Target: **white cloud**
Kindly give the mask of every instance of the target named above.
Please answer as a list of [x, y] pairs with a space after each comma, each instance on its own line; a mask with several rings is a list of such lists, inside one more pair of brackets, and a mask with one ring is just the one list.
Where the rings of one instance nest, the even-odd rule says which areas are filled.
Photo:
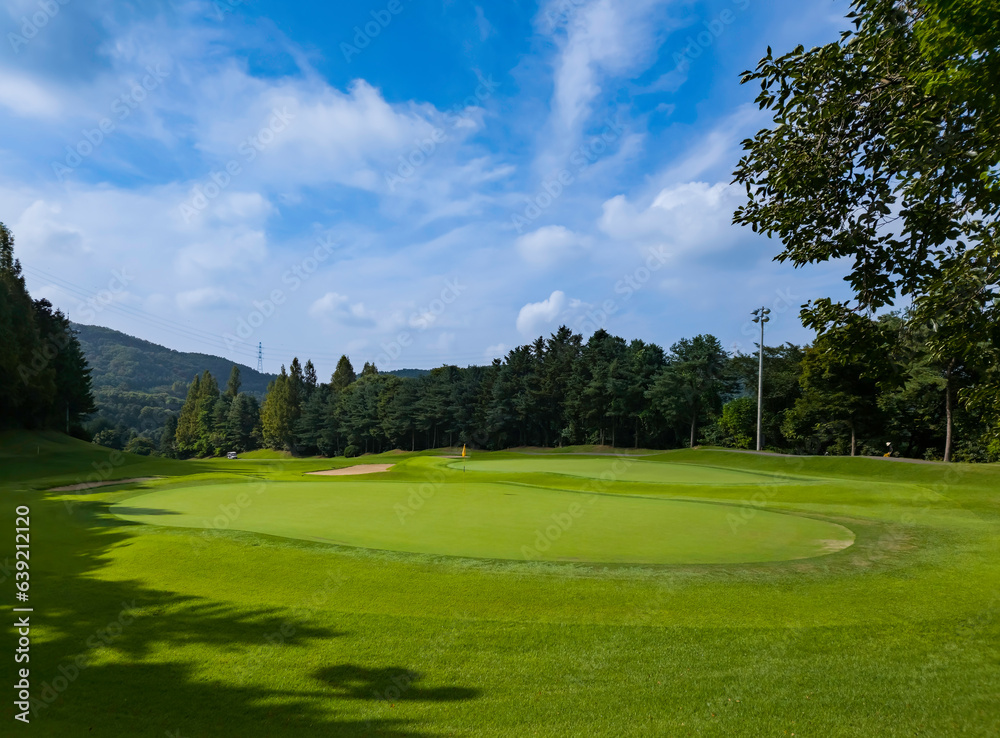
[[576, 258], [585, 252], [587, 248], [587, 239], [580, 235], [560, 225], [543, 226], [535, 231], [521, 236], [516, 240], [515, 245], [522, 258], [529, 263], [541, 266], [546, 266]]
[[556, 289], [547, 299], [540, 302], [526, 304], [520, 310], [516, 322], [517, 330], [528, 337], [536, 335], [559, 317], [567, 306], [567, 298], [564, 292]]
[[484, 41], [495, 33], [495, 29], [486, 17], [482, 7], [480, 6], [475, 6], [476, 18], [475, 22], [480, 36], [480, 40]]
[[227, 290], [214, 287], [204, 287], [179, 293], [176, 297], [176, 301], [179, 308], [186, 311], [191, 310], [201, 310], [222, 307], [233, 307], [238, 301], [237, 296]]
[[512, 347], [502, 342], [495, 344], [487, 347], [483, 354], [484, 358], [490, 361], [495, 358], [503, 358], [510, 350]]
[[365, 309], [362, 302], [352, 303], [347, 296], [334, 292], [329, 292], [320, 298], [314, 301], [308, 310], [308, 314], [312, 317], [319, 320], [328, 320], [346, 325], [357, 326], [374, 326], [375, 322]]
[[744, 196], [738, 187], [724, 183], [691, 182], [662, 189], [648, 206], [644, 208], [632, 203], [622, 194], [605, 202], [599, 224], [600, 229], [613, 238], [642, 244], [667, 243], [667, 250], [674, 254], [715, 249], [733, 244], [737, 232], [731, 224], [732, 213]]
[[26, 117], [37, 117], [50, 118], [60, 114], [61, 107], [58, 98], [42, 87], [27, 77], [12, 74], [0, 69], [0, 105], [8, 108], [17, 114]]
[[581, 1], [568, 4], [563, 0], [551, 0], [539, 12], [539, 25], [559, 40], [560, 50], [555, 64], [552, 109], [553, 133], [558, 141], [574, 144], [581, 127], [590, 116], [594, 102], [600, 96], [605, 78], [614, 77], [647, 65], [654, 59], [657, 33], [662, 27], [656, 12], [663, 0], [637, 0], [626, 3], [604, 0]]

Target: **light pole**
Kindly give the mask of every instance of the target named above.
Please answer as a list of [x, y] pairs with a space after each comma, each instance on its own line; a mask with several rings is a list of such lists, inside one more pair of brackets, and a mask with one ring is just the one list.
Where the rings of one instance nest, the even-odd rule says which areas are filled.
[[759, 346], [759, 369], [758, 386], [757, 419], [757, 451], [762, 451], [762, 404], [763, 382], [763, 359], [764, 337], [764, 324], [769, 321], [769, 309], [762, 307], [753, 311], [753, 323], [760, 323], [761, 331], [761, 336]]

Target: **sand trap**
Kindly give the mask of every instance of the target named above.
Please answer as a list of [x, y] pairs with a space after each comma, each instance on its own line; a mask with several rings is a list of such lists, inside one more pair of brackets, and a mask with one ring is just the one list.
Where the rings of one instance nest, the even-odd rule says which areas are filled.
[[310, 472], [307, 474], [329, 476], [339, 476], [368, 474], [384, 472], [392, 468], [395, 464], [362, 464], [338, 469]]
[[139, 478], [120, 479], [76, 484], [51, 488], [47, 491], [77, 491], [105, 486], [143, 482], [161, 478], [159, 477], [143, 477]]

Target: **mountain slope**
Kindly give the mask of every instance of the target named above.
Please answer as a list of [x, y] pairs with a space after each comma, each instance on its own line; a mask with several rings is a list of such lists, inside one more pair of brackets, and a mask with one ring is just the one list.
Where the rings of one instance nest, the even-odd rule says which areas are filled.
[[[95, 389], [109, 388], [150, 393], [168, 392], [183, 397], [194, 376], [208, 370], [217, 378], [220, 386], [224, 387], [235, 362], [220, 357], [198, 353], [179, 352], [108, 328], [73, 323], [79, 341], [92, 370], [93, 385]], [[262, 373], [240, 364], [242, 390], [262, 396], [274, 375]]]

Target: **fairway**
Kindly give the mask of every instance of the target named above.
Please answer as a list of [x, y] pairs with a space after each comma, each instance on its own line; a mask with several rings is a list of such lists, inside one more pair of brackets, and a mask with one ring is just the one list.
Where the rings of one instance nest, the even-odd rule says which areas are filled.
[[115, 515], [131, 521], [156, 525], [239, 530], [358, 547], [404, 552], [481, 558], [629, 564], [713, 564], [781, 561], [818, 556], [850, 546], [855, 536], [842, 525], [800, 516], [753, 510], [722, 504], [567, 491], [530, 486], [484, 483], [425, 485], [423, 498], [418, 487], [401, 481], [328, 481], [215, 484], [166, 489], [134, 497], [110, 508]]
[[[50, 489], [83, 483], [109, 456], [77, 440], [30, 435], [0, 445], [3, 524], [13, 531], [17, 504], [31, 507], [32, 681], [38, 706], [30, 733], [45, 736], [239, 736], [249, 738], [504, 736], [857, 736], [998, 735], [1000, 536], [1000, 468], [983, 466], [896, 464], [870, 459], [777, 457], [698, 450], [672, 451], [628, 466], [659, 482], [601, 479], [617, 458], [478, 452], [463, 474], [460, 460], [399, 453], [333, 463], [328, 459], [167, 460], [123, 455], [103, 487], [57, 492]], [[392, 470], [369, 476], [310, 476], [310, 471], [394, 463]], [[88, 664], [71, 682], [66, 676], [82, 655]]]
[[473, 472], [516, 473], [538, 473], [557, 474], [612, 481], [657, 483], [661, 484], [731, 486], [731, 485], [801, 483], [799, 480], [776, 474], [681, 463], [665, 463], [625, 457], [608, 457], [554, 458], [550, 456], [539, 456], [528, 458], [511, 458], [455, 461], [450, 466], [454, 469], [464, 469]]

